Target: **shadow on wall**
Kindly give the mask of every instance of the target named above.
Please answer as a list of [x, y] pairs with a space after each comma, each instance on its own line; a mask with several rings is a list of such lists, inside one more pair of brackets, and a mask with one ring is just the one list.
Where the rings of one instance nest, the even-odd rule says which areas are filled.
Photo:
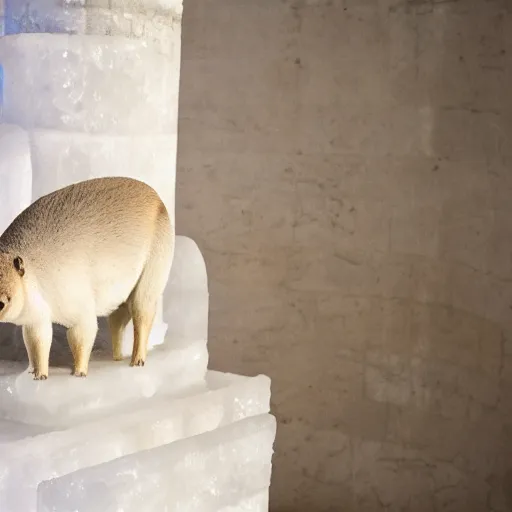
[[[423, 98], [419, 122], [419, 140], [427, 157], [422, 169], [411, 169], [416, 179], [413, 206], [408, 227], [417, 231], [417, 257], [410, 259], [415, 277], [411, 297], [413, 301], [411, 322], [414, 345], [410, 368], [412, 408], [422, 412], [417, 425], [410, 415], [400, 430], [401, 442], [417, 449], [422, 461], [415, 478], [404, 468], [402, 477], [425, 491], [429, 488], [429, 478], [435, 478], [438, 488], [432, 497], [432, 507], [457, 503], [458, 509], [512, 511], [512, 451], [510, 446], [512, 417], [512, 259], [512, 209], [510, 205], [512, 149], [509, 142], [512, 135], [512, 120], [509, 113], [512, 46], [510, 3], [498, 2], [426, 2], [411, 8], [417, 32], [417, 95]], [[407, 457], [415, 458], [412, 450]]]
[[[333, 35], [332, 45], [355, 32], [356, 51], [367, 67], [326, 54], [315, 56], [333, 73], [343, 71], [337, 95], [359, 83], [361, 97], [370, 90], [383, 97], [391, 84], [394, 107], [383, 120], [378, 109], [368, 115], [368, 106], [358, 103], [357, 112], [339, 109], [332, 124], [338, 127], [352, 114], [353, 126], [341, 126], [346, 140], [322, 141], [327, 149], [339, 143], [348, 167], [355, 147], [367, 167], [358, 195], [387, 178], [394, 186], [381, 186], [382, 217], [391, 219], [389, 248], [377, 255], [377, 277], [372, 288], [363, 288], [371, 282], [372, 265], [365, 266], [364, 257], [374, 252], [378, 232], [355, 230], [354, 247], [366, 255], [353, 263], [345, 284], [332, 268], [323, 269], [322, 277], [331, 272], [338, 295], [324, 313], [331, 326], [319, 325], [312, 341], [315, 349], [307, 348], [301, 332], [294, 333], [301, 342], [279, 367], [275, 360], [267, 364], [274, 369], [274, 410], [280, 419], [272, 492], [274, 512], [467, 510], [505, 512], [512, 510], [512, 197], [512, 124], [510, 90], [512, 75], [512, 20], [508, 1], [480, 2], [405, 1], [388, 8], [389, 2], [378, 2], [382, 10], [348, 1], [343, 11], [333, 3], [318, 2], [317, 24]], [[302, 381], [286, 382], [286, 375], [300, 358], [307, 359], [308, 371]], [[386, 64], [367, 53], [373, 51], [394, 63], [381, 77]], [[341, 157], [334, 152], [326, 155], [334, 169]], [[339, 232], [332, 230], [331, 253]], [[338, 183], [342, 196], [351, 185]], [[306, 74], [311, 62], [302, 57]], [[318, 292], [316, 315], [323, 301]], [[377, 82], [385, 92], [370, 88]], [[362, 393], [359, 372], [363, 373]]]

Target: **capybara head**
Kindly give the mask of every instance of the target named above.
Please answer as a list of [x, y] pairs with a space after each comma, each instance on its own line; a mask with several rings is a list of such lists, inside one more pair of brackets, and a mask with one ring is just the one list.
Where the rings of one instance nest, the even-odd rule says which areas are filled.
[[12, 322], [20, 315], [24, 304], [23, 281], [25, 274], [24, 260], [19, 256], [0, 252], [0, 322]]

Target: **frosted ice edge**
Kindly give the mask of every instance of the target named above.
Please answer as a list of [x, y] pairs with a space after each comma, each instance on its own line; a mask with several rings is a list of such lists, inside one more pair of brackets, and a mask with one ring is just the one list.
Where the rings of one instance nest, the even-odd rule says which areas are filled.
[[[34, 428], [23, 427], [29, 437], [5, 444], [0, 444], [0, 473], [3, 477], [0, 483], [0, 509], [12, 512], [35, 512], [37, 484], [43, 480], [64, 475], [82, 468], [103, 463], [125, 455], [149, 449], [219, 428], [244, 418], [268, 413], [270, 406], [270, 380], [262, 375], [254, 378], [208, 371], [205, 384], [186, 390], [180, 398], [155, 397], [139, 404], [136, 410], [126, 410], [112, 417], [106, 417], [89, 423], [79, 424], [72, 429], [35, 435]], [[15, 424], [7, 425], [0, 423], [0, 428], [15, 428]], [[8, 437], [0, 431], [0, 437]]]
[[271, 464], [276, 428], [275, 418], [269, 414], [242, 420], [226, 427], [161, 447], [121, 458], [105, 464], [78, 471], [63, 477], [43, 482], [38, 486], [38, 512], [103, 512], [107, 510], [122, 510], [126, 512], [160, 512], [171, 502], [174, 510], [200, 510], [204, 512], [215, 512], [221, 507], [270, 485]]
[[205, 375], [208, 359], [208, 354], [205, 340], [171, 347], [157, 347], [148, 355], [148, 365], [140, 368], [130, 368], [126, 359], [116, 363], [109, 360], [91, 360], [87, 379], [78, 379], [70, 375], [69, 368], [51, 368], [48, 381], [34, 381], [32, 376], [25, 371], [20, 371], [22, 367], [9, 365], [9, 371], [0, 371], [0, 418], [41, 425], [62, 426], [103, 413], [113, 407], [119, 407], [131, 401], [147, 398], [159, 394], [177, 392], [201, 380]]

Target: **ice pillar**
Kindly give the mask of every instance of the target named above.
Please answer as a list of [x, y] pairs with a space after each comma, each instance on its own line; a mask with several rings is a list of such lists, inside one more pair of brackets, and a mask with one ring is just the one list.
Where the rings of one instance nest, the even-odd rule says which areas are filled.
[[112, 175], [127, 175], [146, 181], [160, 193], [170, 212], [174, 214], [174, 202], [181, 39], [182, 0], [4, 0], [5, 36], [0, 41], [0, 59], [3, 69], [3, 122], [16, 124], [29, 131], [32, 150], [34, 199], [57, 188], [88, 178]]

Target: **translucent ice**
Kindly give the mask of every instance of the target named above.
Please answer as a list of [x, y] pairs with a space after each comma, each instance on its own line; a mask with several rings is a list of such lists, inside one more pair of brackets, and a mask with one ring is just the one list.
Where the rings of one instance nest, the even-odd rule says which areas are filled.
[[170, 326], [168, 338], [171, 342], [179, 340], [201, 340], [207, 338], [208, 330], [208, 308], [209, 302], [206, 266], [202, 255], [196, 243], [189, 238], [177, 235], [173, 263], [166, 291], [164, 295], [164, 319]]
[[264, 490], [257, 493], [252, 496], [245, 498], [241, 500], [236, 504], [224, 507], [218, 511], [220, 512], [268, 512], [269, 496], [268, 490]]
[[[183, 391], [177, 396], [164, 396], [156, 397], [107, 413], [93, 421], [88, 418], [79, 419], [67, 429], [55, 426], [43, 428], [0, 421], [0, 438], [11, 442], [0, 445], [0, 510], [12, 512], [36, 512], [36, 488], [41, 481], [66, 475], [75, 471], [95, 465], [99, 465], [123, 456], [158, 447], [229, 425], [236, 421], [267, 413], [269, 409], [270, 393], [270, 380], [263, 376], [251, 378], [213, 372], [209, 372], [202, 383]], [[162, 451], [158, 448], [153, 452], [158, 458], [167, 456], [166, 450]], [[248, 493], [256, 489], [250, 487]]]
[[90, 178], [106, 176], [126, 176], [144, 180], [158, 191], [170, 213], [174, 214], [177, 136], [165, 135], [131, 136], [95, 135], [72, 132], [38, 130], [31, 132], [32, 162], [34, 172], [33, 185], [34, 199], [67, 185]]
[[0, 125], [0, 235], [17, 215], [30, 204], [32, 192], [32, 172], [29, 140], [26, 132], [16, 126], [8, 125]]
[[172, 33], [173, 24], [179, 22], [182, 9], [181, 1], [154, 2], [150, 0], [129, 1], [125, 0], [86, 0], [72, 1], [52, 0], [4, 0], [8, 5], [7, 14], [5, 22], [6, 34], [31, 33], [58, 33], [100, 35], [121, 35], [132, 38], [147, 38], [156, 32], [159, 36], [158, 40], [163, 41], [165, 37], [169, 37]]
[[217, 430], [193, 437], [155, 449], [121, 458], [111, 462], [78, 471], [65, 476], [44, 482], [38, 487], [38, 512], [113, 512], [121, 510], [125, 512], [161, 512], [166, 510], [214, 512], [240, 500], [248, 494], [265, 490], [270, 485], [271, 463], [275, 433], [275, 417], [265, 414], [240, 421]]
[[177, 51], [171, 55], [160, 53], [159, 48], [148, 41], [109, 36], [76, 36], [64, 34], [20, 34], [0, 38], [0, 62], [4, 69], [4, 119], [30, 130], [37, 128], [99, 133], [142, 135], [169, 133], [176, 133], [179, 79], [179, 33], [177, 40]]
[[14, 34], [22, 32], [29, 33], [52, 32], [84, 32], [86, 25], [86, 17], [85, 9], [79, 7], [80, 4], [74, 4], [60, 0], [26, 0], [22, 1], [8, 0], [4, 0], [4, 4], [9, 8], [6, 9], [5, 30], [6, 34]]
[[66, 425], [73, 422], [80, 421], [125, 405], [136, 400], [181, 390], [201, 380], [206, 370], [208, 357], [205, 340], [192, 343], [183, 343], [155, 348], [148, 356], [147, 364], [140, 368], [131, 368], [126, 360], [114, 363], [109, 355], [102, 357], [99, 353], [91, 360], [88, 377], [84, 379], [72, 378], [69, 368], [59, 368], [51, 367], [49, 379], [45, 381], [34, 381], [33, 376], [23, 371], [23, 367], [10, 365], [9, 371], [5, 370], [0, 375], [0, 418], [41, 425]]

